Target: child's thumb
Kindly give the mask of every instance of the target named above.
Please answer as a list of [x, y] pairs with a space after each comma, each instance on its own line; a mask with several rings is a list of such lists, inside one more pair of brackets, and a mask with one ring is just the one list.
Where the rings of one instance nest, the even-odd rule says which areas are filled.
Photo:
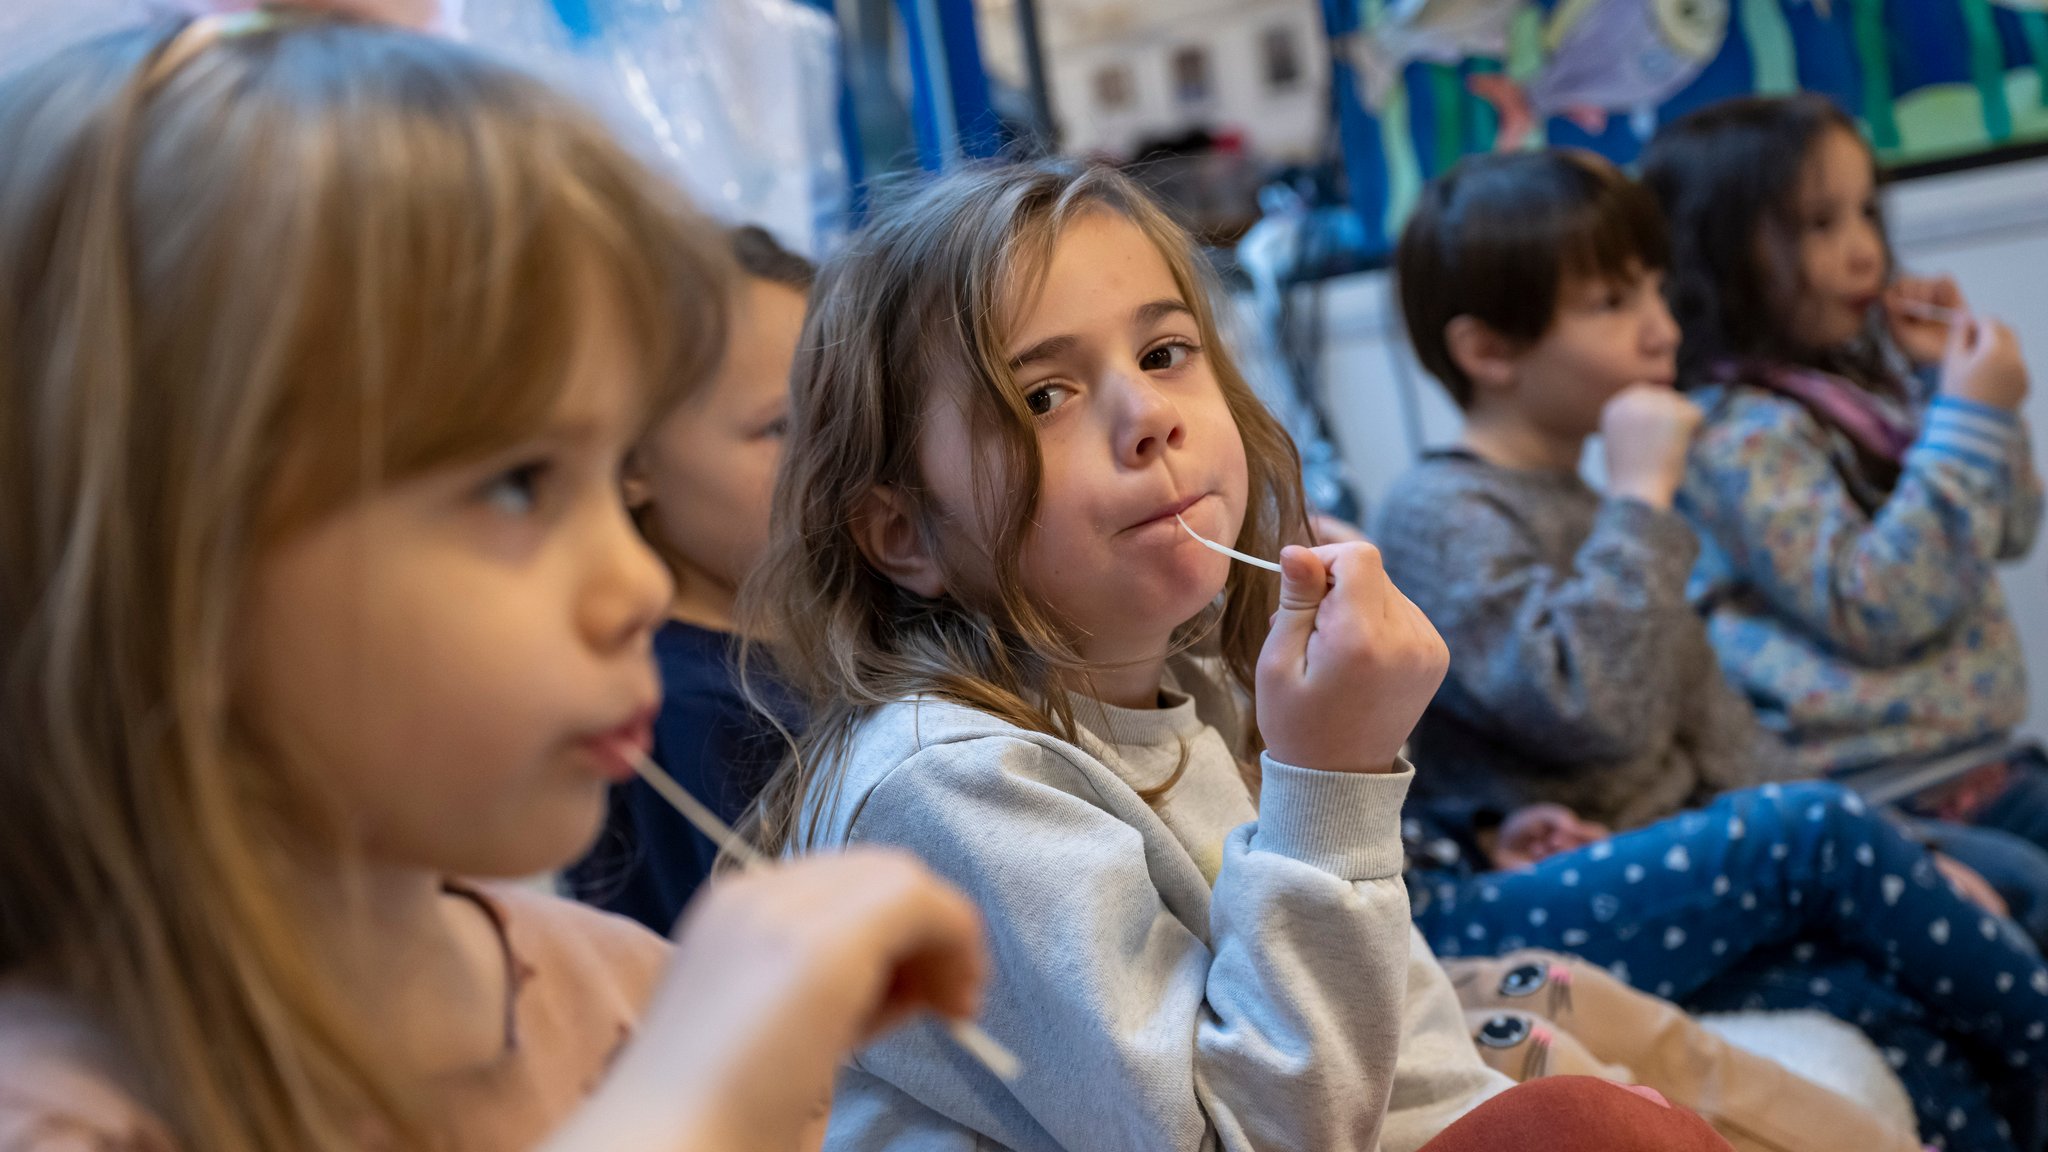
[[1299, 610], [1314, 611], [1330, 588], [1328, 571], [1321, 557], [1313, 549], [1297, 546], [1289, 546], [1283, 550], [1280, 558], [1281, 570], [1281, 589], [1280, 606], [1282, 611]]
[[1280, 602], [1266, 643], [1270, 652], [1277, 643], [1282, 651], [1305, 652], [1308, 637], [1313, 631], [1317, 610], [1329, 587], [1328, 572], [1322, 560], [1312, 549], [1291, 545], [1281, 552], [1281, 587]]
[[1957, 314], [1951, 321], [1949, 329], [1947, 349], [1947, 358], [1952, 361], [1959, 361], [1966, 358], [1972, 345], [1976, 343], [1976, 331], [1979, 324], [1974, 317]]

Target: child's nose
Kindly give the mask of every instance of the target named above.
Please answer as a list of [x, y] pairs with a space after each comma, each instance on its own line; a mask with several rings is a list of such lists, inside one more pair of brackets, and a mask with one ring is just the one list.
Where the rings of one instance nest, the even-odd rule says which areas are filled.
[[1644, 344], [1647, 351], [1657, 355], [1663, 355], [1676, 349], [1682, 337], [1682, 330], [1660, 296], [1651, 305], [1644, 332]]
[[604, 538], [591, 552], [596, 571], [588, 582], [580, 606], [581, 626], [588, 642], [598, 651], [608, 653], [637, 646], [665, 618], [674, 594], [673, 580], [667, 568], [645, 541], [622, 506], [608, 523]]
[[1185, 439], [1185, 428], [1178, 406], [1146, 376], [1138, 375], [1121, 379], [1121, 390], [1124, 394], [1123, 419], [1117, 432], [1119, 457], [1126, 466], [1140, 467], [1170, 448], [1178, 448]]
[[1856, 231], [1851, 241], [1850, 259], [1855, 272], [1866, 272], [1883, 263], [1885, 254], [1884, 243], [1881, 233], [1873, 224], [1866, 223]]

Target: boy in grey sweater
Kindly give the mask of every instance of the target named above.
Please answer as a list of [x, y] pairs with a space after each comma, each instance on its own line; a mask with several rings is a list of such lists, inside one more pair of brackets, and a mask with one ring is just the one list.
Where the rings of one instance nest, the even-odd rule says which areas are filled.
[[[1470, 161], [1431, 187], [1402, 240], [1397, 274], [1405, 317], [1418, 357], [1466, 412], [1462, 445], [1424, 458], [1394, 487], [1375, 523], [1388, 571], [1440, 629], [1453, 654], [1450, 674], [1413, 737], [1430, 791], [1504, 810], [1539, 801], [1560, 803], [1617, 830], [1640, 826], [1723, 792], [1792, 774], [1788, 759], [1726, 682], [1684, 590], [1698, 544], [1671, 504], [1701, 412], [1673, 390], [1678, 332], [1661, 295], [1664, 227], [1648, 194], [1594, 156], [1558, 151]], [[1604, 497], [1579, 478], [1584, 441], [1603, 432], [1609, 485]]]

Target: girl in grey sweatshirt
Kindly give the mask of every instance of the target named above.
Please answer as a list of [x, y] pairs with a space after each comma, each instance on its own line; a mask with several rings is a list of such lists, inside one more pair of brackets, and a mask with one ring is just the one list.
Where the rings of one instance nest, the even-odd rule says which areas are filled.
[[[772, 552], [748, 597], [757, 635], [774, 636], [778, 671], [808, 705], [809, 728], [761, 803], [758, 837], [787, 852], [871, 842], [909, 847], [985, 909], [996, 967], [982, 1021], [1022, 1059], [1022, 1075], [1005, 1083], [929, 1027], [868, 1048], [842, 1075], [832, 1110], [828, 1149], [1297, 1149], [1411, 1152], [1508, 1083], [1477, 1060], [1451, 986], [1409, 922], [1398, 815], [1413, 773], [1398, 751], [1447, 663], [1441, 641], [1363, 543], [1283, 550], [1304, 535], [1297, 460], [1218, 342], [1205, 283], [1186, 236], [1115, 173], [1044, 166], [961, 172], [884, 213], [823, 274], [800, 350]], [[1284, 562], [1280, 581], [1209, 551], [1193, 532]]]

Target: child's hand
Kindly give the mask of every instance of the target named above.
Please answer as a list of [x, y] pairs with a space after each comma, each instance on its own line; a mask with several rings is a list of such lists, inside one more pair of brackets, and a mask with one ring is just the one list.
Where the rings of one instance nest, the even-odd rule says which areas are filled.
[[1974, 317], [1961, 317], [1953, 324], [1942, 369], [1941, 392], [1955, 397], [2010, 411], [2017, 410], [2028, 394], [2030, 380], [2016, 339], [2008, 327], [1996, 321]]
[[1954, 280], [1947, 276], [1936, 278], [1901, 277], [1886, 291], [1883, 300], [1887, 323], [1894, 342], [1915, 366], [1938, 364], [1943, 359], [1950, 335], [1951, 322], [1932, 310], [1954, 314], [1967, 313], [1967, 305]]
[[986, 965], [980, 918], [971, 903], [905, 854], [861, 849], [720, 877], [694, 902], [679, 925], [675, 957], [638, 1033], [588, 1106], [546, 1146], [545, 1152], [579, 1152], [586, 1148], [797, 1148], [827, 1107], [838, 1066], [847, 1054], [917, 1012], [927, 1010], [962, 1019], [977, 1011]]
[[1448, 670], [1448, 650], [1428, 619], [1387, 578], [1378, 549], [1366, 542], [1283, 549], [1281, 604], [1261, 654], [1256, 674], [1258, 721], [1274, 758], [1298, 767], [1338, 771], [1386, 772], [1396, 764], [1401, 748]]
[[1510, 814], [1497, 831], [1491, 850], [1492, 863], [1495, 869], [1509, 870], [1533, 865], [1551, 857], [1607, 839], [1613, 832], [1603, 825], [1582, 819], [1570, 809], [1557, 804], [1538, 804], [1522, 808]]
[[2008, 917], [2010, 909], [2006, 901], [1981, 874], [1959, 861], [1940, 852], [1930, 854], [1935, 867], [1960, 897], [1999, 918]]
[[1685, 397], [1667, 387], [1645, 384], [1628, 387], [1611, 398], [1602, 410], [1601, 425], [1610, 496], [1636, 499], [1657, 509], [1668, 509], [1683, 479], [1688, 449], [1703, 419], [1703, 411]]

